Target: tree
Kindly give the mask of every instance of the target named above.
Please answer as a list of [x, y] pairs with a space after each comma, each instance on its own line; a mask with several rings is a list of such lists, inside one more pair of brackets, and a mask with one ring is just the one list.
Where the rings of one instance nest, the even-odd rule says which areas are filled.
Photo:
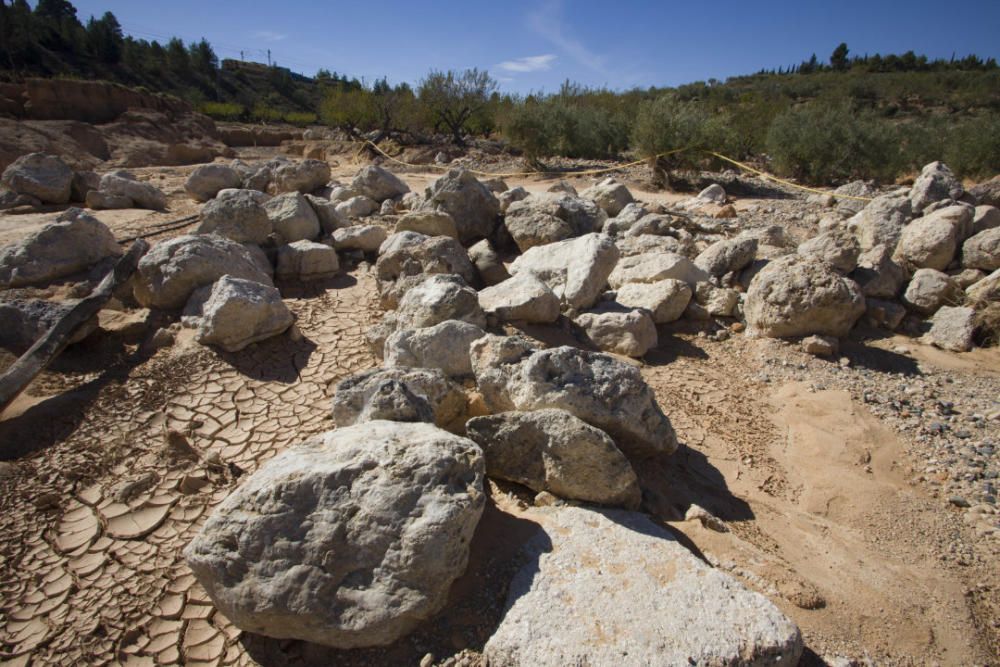
[[87, 45], [91, 53], [104, 63], [115, 64], [121, 61], [124, 41], [121, 27], [115, 16], [110, 12], [106, 12], [99, 21], [91, 17], [86, 26], [86, 37]]
[[497, 89], [497, 84], [485, 70], [471, 69], [458, 73], [450, 70], [447, 72], [433, 71], [421, 81], [418, 90], [418, 97], [420, 101], [434, 117], [437, 125], [443, 124], [451, 131], [454, 143], [460, 146], [464, 146], [463, 132], [471, 119], [489, 105], [492, 93]]
[[182, 40], [178, 38], [171, 38], [168, 43], [165, 52], [166, 61], [168, 68], [176, 74], [184, 77], [190, 72], [190, 61], [188, 52]]
[[836, 48], [831, 55], [830, 62], [832, 69], [836, 71], [846, 71], [849, 67], [848, 55], [849, 51], [847, 44], [842, 42]]
[[194, 69], [206, 77], [213, 77], [218, 66], [218, 58], [211, 46], [203, 37], [198, 43], [192, 43], [189, 47], [189, 52], [191, 63]]

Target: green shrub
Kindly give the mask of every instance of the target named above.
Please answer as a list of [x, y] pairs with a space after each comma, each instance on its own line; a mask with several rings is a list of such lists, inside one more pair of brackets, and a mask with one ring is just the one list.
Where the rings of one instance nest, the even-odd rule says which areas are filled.
[[706, 106], [694, 100], [685, 101], [669, 94], [640, 104], [632, 132], [632, 144], [637, 153], [644, 157], [651, 157], [674, 151], [682, 151], [665, 157], [664, 162], [671, 167], [689, 167], [716, 162], [706, 151], [714, 151], [726, 154], [741, 154], [745, 151], [740, 146], [741, 138], [729, 115], [725, 113], [710, 113]]
[[899, 174], [903, 166], [903, 161], [896, 130], [890, 122], [868, 113], [854, 113], [846, 106], [807, 105], [790, 109], [774, 118], [767, 136], [767, 148], [777, 172], [782, 175], [794, 177], [813, 184], [825, 184], [839, 181], [859, 179], [891, 180]]
[[538, 101], [529, 101], [511, 108], [502, 122], [504, 136], [530, 159], [554, 156], [561, 156], [573, 158], [605, 158], [617, 155], [628, 146], [628, 130], [623, 121], [610, 111], [559, 97], [553, 97]]
[[318, 118], [317, 114], [309, 112], [288, 112], [284, 114], [284, 120], [290, 124], [301, 125], [309, 125], [317, 123]]
[[250, 115], [252, 120], [263, 122], [281, 122], [284, 118], [284, 112], [275, 108], [261, 104], [257, 104], [253, 109]]
[[970, 118], [956, 124], [948, 135], [946, 145], [943, 152], [943, 159], [960, 177], [979, 178], [988, 178], [1000, 173], [1000, 114], [993, 112]]
[[229, 121], [235, 121], [240, 119], [246, 111], [242, 105], [234, 103], [205, 102], [200, 105], [199, 110], [206, 115], [216, 120]]

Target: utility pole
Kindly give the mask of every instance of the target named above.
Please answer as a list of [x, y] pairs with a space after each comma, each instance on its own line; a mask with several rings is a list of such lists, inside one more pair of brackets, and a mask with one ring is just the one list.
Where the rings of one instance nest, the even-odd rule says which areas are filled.
[[242, 49], [240, 52], [240, 57], [242, 63], [245, 59], [244, 56], [244, 52]]
[[271, 50], [269, 49], [267, 49], [268, 66], [270, 67], [271, 65]]

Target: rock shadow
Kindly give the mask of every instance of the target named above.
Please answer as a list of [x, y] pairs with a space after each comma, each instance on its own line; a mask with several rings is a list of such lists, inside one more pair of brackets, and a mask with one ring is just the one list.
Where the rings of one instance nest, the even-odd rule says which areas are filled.
[[697, 346], [677, 336], [672, 332], [658, 328], [658, 341], [656, 346], [648, 351], [642, 359], [647, 364], [651, 366], [663, 366], [668, 365], [680, 357], [685, 357], [706, 360], [710, 357], [706, 352]]
[[682, 443], [674, 454], [668, 457], [655, 457], [633, 466], [638, 476], [643, 493], [642, 510], [661, 520], [668, 521], [682, 520], [690, 504], [697, 504], [727, 523], [753, 520], [755, 516], [749, 504], [744, 500], [732, 494], [724, 476], [708, 459], [704, 454]]
[[285, 384], [291, 384], [297, 381], [317, 347], [314, 342], [303, 336], [297, 340], [292, 340], [288, 331], [281, 334], [254, 344], [238, 352], [226, 352], [220, 349], [212, 348], [219, 358], [246, 377], [263, 382], [277, 382]]
[[846, 357], [850, 360], [852, 366], [865, 368], [880, 373], [911, 376], [922, 375], [917, 361], [907, 356], [876, 347], [870, 346], [858, 341], [847, 339], [842, 342], [839, 356]]
[[503, 512], [488, 498], [484, 512], [471, 542], [469, 563], [464, 574], [453, 583], [444, 609], [408, 635], [388, 646], [360, 649], [337, 649], [299, 640], [277, 639], [244, 632], [239, 640], [250, 656], [263, 667], [275, 667], [282, 665], [330, 666], [393, 665], [418, 665], [425, 654], [433, 654], [438, 661], [467, 649], [480, 651], [499, 625], [504, 615], [511, 581], [527, 561], [523, 548], [531, 539], [547, 540], [537, 523]]
[[294, 280], [276, 280], [275, 283], [284, 299], [312, 299], [323, 295], [326, 291], [350, 288], [358, 284], [355, 277], [342, 273], [331, 277], [317, 280], [303, 282]]

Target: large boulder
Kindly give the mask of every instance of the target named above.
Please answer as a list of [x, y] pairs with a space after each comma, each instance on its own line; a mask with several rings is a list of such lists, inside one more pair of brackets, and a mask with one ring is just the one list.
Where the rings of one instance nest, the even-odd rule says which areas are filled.
[[339, 250], [356, 250], [368, 253], [376, 252], [386, 240], [387, 234], [386, 228], [376, 225], [352, 225], [335, 229], [332, 235], [332, 240], [335, 248]]
[[258, 191], [238, 189], [233, 194], [211, 200], [202, 207], [200, 224], [196, 231], [203, 234], [212, 233], [242, 243], [253, 243], [260, 244], [266, 241], [274, 228], [266, 208], [258, 202]]
[[600, 350], [632, 357], [641, 357], [658, 343], [656, 326], [650, 314], [646, 310], [624, 308], [617, 304], [602, 304], [599, 309], [583, 313], [576, 317], [575, 322], [583, 331], [588, 339]]
[[337, 384], [332, 404], [332, 415], [338, 427], [349, 426], [358, 423], [383, 419], [401, 422], [432, 422], [443, 427], [452, 423], [464, 414], [466, 406], [465, 396], [460, 387], [438, 369], [422, 368], [390, 367], [372, 369], [347, 378]]
[[586, 234], [601, 231], [606, 219], [605, 213], [594, 202], [564, 193], [545, 193], [532, 195], [509, 206], [504, 219], [504, 224], [520, 250], [524, 252], [533, 247], [547, 244]]
[[[19, 355], [31, 347], [63, 317], [77, 305], [78, 301], [51, 301], [40, 299], [8, 299], [0, 300], [0, 347], [7, 349]], [[73, 344], [84, 339], [98, 328], [98, 318], [94, 317], [77, 328], [68, 339], [68, 344]]]
[[644, 208], [641, 204], [633, 202], [626, 205], [616, 216], [608, 218], [602, 227], [602, 231], [613, 236], [619, 236], [625, 233], [634, 225], [645, 216], [649, 215], [649, 211]]
[[384, 348], [384, 362], [387, 367], [403, 367], [436, 368], [452, 378], [472, 375], [469, 347], [472, 342], [485, 335], [485, 331], [476, 325], [456, 320], [447, 320], [434, 326], [398, 331], [387, 338]]
[[957, 305], [963, 301], [964, 295], [962, 288], [953, 278], [939, 271], [932, 269], [920, 269], [915, 272], [902, 297], [903, 303], [912, 310], [924, 316], [929, 316], [933, 314], [944, 305]]
[[281, 246], [278, 249], [275, 273], [277, 278], [285, 280], [293, 280], [308, 281], [326, 278], [336, 275], [339, 270], [339, 261], [336, 250], [325, 244], [304, 240]]
[[976, 312], [972, 307], [961, 307], [941, 306], [933, 316], [931, 328], [927, 335], [928, 340], [934, 345], [943, 349], [958, 352], [963, 352], [972, 350], [976, 325]]
[[330, 166], [325, 162], [312, 159], [308, 159], [300, 162], [284, 162], [271, 168], [270, 179], [270, 186], [274, 193], [278, 194], [291, 192], [310, 193], [326, 185], [331, 175]]
[[261, 259], [242, 244], [214, 235], [184, 235], [157, 243], [139, 262], [134, 285], [134, 294], [139, 303], [146, 307], [165, 309], [181, 308], [195, 289], [213, 283], [224, 275], [257, 282], [269, 286], [273, 285], [267, 266], [263, 264]]
[[1000, 207], [1000, 176], [996, 176], [988, 181], [972, 186], [968, 192], [976, 201], [978, 205], [982, 205], [996, 207]]
[[543, 246], [531, 248], [511, 264], [510, 273], [515, 276], [524, 272], [530, 273], [547, 285], [567, 307], [579, 309], [593, 305], [608, 282], [608, 278], [619, 258], [619, 252], [610, 236], [595, 233]]
[[465, 284], [461, 277], [450, 274], [433, 274], [410, 289], [401, 297], [397, 310], [392, 315], [400, 329], [429, 327], [451, 319], [464, 321], [483, 328], [487, 325], [485, 315], [479, 303], [477, 292]]
[[351, 183], [351, 188], [360, 194], [368, 197], [377, 202], [381, 203], [389, 199], [394, 199], [401, 196], [410, 191], [409, 186], [399, 178], [388, 170], [376, 165], [370, 165], [361, 169]]
[[441, 210], [450, 214], [458, 227], [459, 240], [465, 245], [482, 238], [489, 237], [493, 232], [500, 210], [498, 201], [491, 191], [469, 172], [461, 168], [450, 170], [431, 185], [427, 190], [425, 199], [420, 206], [420, 210]]
[[165, 194], [159, 189], [151, 184], [138, 181], [131, 173], [123, 171], [117, 171], [102, 175], [99, 190], [108, 194], [128, 197], [139, 208], [154, 210], [166, 210], [167, 202]]
[[484, 239], [477, 242], [468, 248], [468, 256], [473, 263], [483, 284], [490, 286], [498, 284], [508, 279], [510, 275], [500, 257], [488, 240]]
[[698, 283], [710, 280], [711, 274], [696, 265], [688, 258], [673, 252], [653, 252], [627, 256], [621, 259], [608, 278], [608, 282], [613, 289], [618, 289], [629, 283], [650, 283], [670, 279], [680, 280], [692, 287]]
[[894, 299], [899, 293], [907, 278], [906, 271], [892, 260], [892, 251], [888, 245], [876, 245], [859, 256], [855, 270], [849, 276], [860, 285], [865, 296], [883, 299]]
[[923, 167], [921, 173], [915, 181], [910, 191], [910, 201], [914, 214], [920, 214], [927, 207], [935, 202], [948, 199], [957, 200], [965, 193], [963, 187], [952, 171], [943, 163], [936, 161]]
[[713, 276], [720, 277], [727, 273], [740, 270], [750, 263], [754, 258], [758, 244], [756, 239], [751, 237], [736, 237], [736, 238], [717, 241], [704, 250], [694, 259], [694, 265]]
[[520, 201], [528, 197], [530, 193], [520, 185], [497, 195], [500, 209], [500, 212], [505, 213], [512, 204], [517, 201]]
[[618, 288], [615, 301], [629, 308], [641, 308], [649, 311], [654, 323], [659, 324], [673, 322], [682, 316], [692, 297], [692, 289], [687, 283], [681, 280], [668, 278], [663, 280], [649, 283], [628, 283]]
[[975, 207], [973, 216], [972, 227], [972, 236], [987, 230], [1000, 227], [1000, 209], [993, 206], [983, 205]]
[[469, 284], [475, 284], [478, 274], [466, 251], [456, 239], [444, 236], [427, 236], [414, 232], [396, 233], [381, 245], [376, 266], [376, 277], [381, 281], [394, 281], [403, 276], [412, 276], [424, 274], [458, 274]]
[[380, 207], [376, 201], [366, 196], [360, 195], [345, 200], [338, 203], [335, 208], [337, 214], [345, 218], [359, 218], [366, 217], [378, 211]]
[[878, 196], [869, 203], [848, 221], [848, 226], [857, 235], [861, 250], [866, 251], [878, 245], [884, 245], [894, 250], [906, 224], [912, 219], [912, 207], [906, 191], [900, 193], [896, 192]]
[[321, 197], [306, 193], [305, 197], [307, 201], [313, 209], [319, 221], [323, 233], [327, 234], [331, 234], [336, 230], [350, 225], [348, 218], [337, 211], [337, 203]]
[[799, 255], [827, 263], [841, 273], [848, 274], [856, 268], [860, 252], [860, 246], [858, 240], [846, 230], [838, 228], [821, 233], [799, 245], [796, 251]]
[[404, 214], [397, 222], [393, 231], [397, 232], [410, 231], [430, 236], [446, 236], [458, 239], [458, 228], [453, 218], [447, 213], [443, 211], [415, 211]]
[[485, 505], [483, 454], [475, 443], [426, 424], [374, 421], [322, 434], [285, 450], [265, 463], [218, 507], [185, 550], [187, 563], [218, 609], [240, 629], [273, 637], [296, 639], [342, 648], [391, 644], [444, 607], [451, 584], [467, 567], [470, 542]]
[[239, 172], [231, 166], [220, 164], [206, 164], [199, 166], [191, 172], [184, 185], [185, 190], [190, 197], [198, 202], [206, 202], [214, 198], [220, 190], [230, 188], [240, 188], [243, 180]]
[[300, 192], [290, 192], [273, 197], [265, 205], [266, 213], [271, 222], [274, 232], [284, 244], [302, 240], [314, 240], [320, 235], [321, 227], [318, 217], [307, 199]]
[[119, 256], [124, 253], [109, 228], [95, 218], [78, 208], [71, 208], [58, 216], [55, 221], [28, 235], [19, 242], [0, 248], [0, 287], [17, 287], [48, 282], [81, 271], [106, 258]]
[[751, 281], [746, 297], [744, 309], [749, 334], [771, 337], [805, 336], [812, 334], [845, 336], [865, 309], [865, 300], [858, 285], [851, 280], [842, 276], [829, 266], [797, 255], [791, 255], [771, 261]]
[[912, 222], [904, 228], [892, 259], [911, 272], [921, 268], [944, 270], [950, 264], [958, 247], [971, 230], [972, 208], [965, 206], [950, 206], [935, 211]]
[[496, 336], [486, 336], [473, 342], [470, 348], [474, 373], [487, 407], [494, 413], [511, 410], [563, 409], [610, 434], [626, 455], [639, 458], [673, 453], [677, 447], [677, 439], [672, 426], [657, 404], [653, 391], [644, 381], [638, 369], [605, 354], [589, 352], [567, 346], [535, 351], [531, 346], [516, 339], [509, 340]]
[[610, 177], [580, 193], [580, 197], [592, 200], [611, 217], [617, 216], [625, 206], [633, 202], [633, 197], [626, 187]]
[[225, 275], [212, 285], [203, 287], [192, 294], [185, 309], [185, 317], [198, 320], [196, 339], [206, 345], [216, 345], [228, 352], [237, 352], [256, 342], [281, 334], [293, 324], [294, 317], [282, 300], [279, 291], [272, 286]]
[[975, 302], [996, 301], [1000, 301], [1000, 269], [999, 269], [966, 288], [966, 294], [969, 300]]
[[28, 153], [10, 163], [0, 177], [0, 183], [16, 193], [37, 198], [41, 203], [65, 204], [70, 201], [73, 178], [73, 170], [58, 157], [42, 153]]
[[736, 665], [786, 667], [797, 665], [804, 648], [801, 635], [794, 623], [763, 595], [748, 590], [733, 577], [709, 565], [676, 540], [672, 533], [643, 515], [614, 509], [602, 511], [573, 507], [531, 509], [528, 518], [540, 524], [540, 529], [524, 550], [526, 562], [510, 584], [506, 610], [500, 624], [482, 651], [490, 667], [524, 667], [544, 665]]
[[966, 268], [980, 269], [989, 272], [1000, 269], [1000, 227], [982, 231], [967, 239], [962, 247], [962, 265]]
[[474, 418], [466, 423], [467, 436], [479, 444], [485, 455], [486, 475], [524, 485], [537, 492], [547, 491], [559, 497], [607, 505], [637, 508], [641, 499], [637, 476], [629, 462], [607, 434], [563, 410], [544, 409], [530, 412], [510, 412]]
[[518, 321], [529, 323], [554, 323], [560, 315], [560, 300], [548, 286], [530, 273], [523, 273], [480, 291], [478, 295], [479, 302], [484, 311], [505, 322]]

